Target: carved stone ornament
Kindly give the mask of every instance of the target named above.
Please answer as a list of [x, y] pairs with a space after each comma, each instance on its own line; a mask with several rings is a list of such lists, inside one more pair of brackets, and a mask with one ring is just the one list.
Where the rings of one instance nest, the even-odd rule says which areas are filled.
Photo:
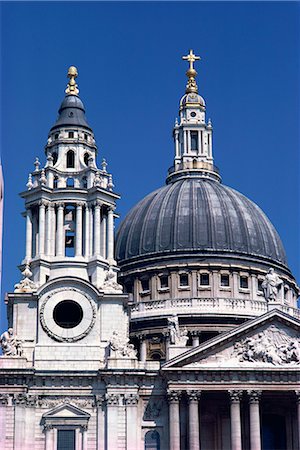
[[160, 400], [154, 400], [150, 399], [147, 404], [145, 409], [144, 416], [144, 420], [150, 420], [157, 419], [160, 415], [162, 407], [162, 401]]
[[97, 408], [102, 407], [105, 403], [106, 401], [105, 394], [97, 394], [94, 396], [94, 400], [92, 406], [97, 407]]
[[70, 396], [64, 397], [66, 396], [56, 396], [52, 395], [54, 396], [38, 396], [38, 398], [37, 402], [40, 407], [51, 408], [53, 408], [64, 403], [68, 403], [72, 405], [74, 405], [80, 408], [88, 408], [94, 406], [94, 400], [92, 397]]
[[36, 283], [31, 280], [32, 275], [33, 275], [30, 269], [30, 265], [26, 264], [24, 271], [22, 273], [23, 277], [24, 277], [19, 283], [15, 284], [15, 287], [14, 292], [19, 293], [35, 292], [37, 290], [37, 286]]
[[187, 393], [187, 397], [189, 402], [198, 402], [200, 399], [201, 395], [201, 391], [195, 390], [188, 390]]
[[134, 406], [138, 404], [139, 396], [136, 394], [127, 394], [126, 396], [125, 394], [124, 401], [125, 405], [130, 406]]
[[110, 353], [110, 357], [117, 358], [127, 358], [136, 359], [137, 355], [137, 351], [134, 348], [133, 344], [130, 344], [128, 338], [124, 336], [119, 336], [118, 332], [117, 331], [113, 331], [112, 337], [110, 339], [109, 345]]
[[[49, 336], [60, 342], [74, 342], [80, 340], [89, 334], [95, 323], [96, 317], [96, 310], [92, 298], [86, 293], [74, 287], [62, 287], [51, 291], [46, 296], [42, 303], [40, 310], [40, 320], [43, 328]], [[68, 291], [72, 296], [73, 301], [78, 301], [83, 310], [83, 319], [87, 316], [88, 320], [82, 320], [77, 326], [72, 329], [68, 329], [68, 334], [65, 329], [57, 326], [54, 321], [53, 316], [53, 308], [61, 301], [66, 300]], [[61, 328], [61, 333], [57, 332], [58, 328]], [[46, 293], [42, 293], [43, 298]]]
[[252, 403], [259, 403], [261, 397], [262, 391], [248, 390], [247, 393], [249, 397], [249, 402]]
[[229, 394], [231, 403], [239, 403], [241, 400], [243, 393], [243, 391], [239, 390], [229, 390], [228, 392]]
[[263, 363], [270, 363], [274, 365], [294, 364], [296, 365], [300, 364], [300, 340], [295, 337], [291, 337], [282, 330], [274, 325], [271, 325], [271, 327], [261, 332], [254, 336], [246, 338], [241, 341], [235, 343], [232, 356], [238, 359], [239, 362], [247, 362], [254, 363], [258, 362]]
[[101, 288], [104, 292], [105, 293], [110, 293], [108, 294], [115, 293], [122, 293], [123, 289], [121, 285], [117, 283], [117, 274], [111, 269], [110, 268], [106, 275], [104, 282]]
[[167, 398], [169, 403], [176, 402], [176, 403], [179, 402], [182, 395], [182, 391], [168, 390], [167, 394]]
[[37, 404], [38, 400], [38, 396], [34, 395], [30, 395], [26, 393], [18, 393], [20, 394], [15, 394], [13, 398], [13, 404], [15, 405], [27, 407], [35, 407]]
[[188, 332], [186, 328], [182, 330], [180, 330], [178, 318], [178, 316], [174, 313], [172, 316], [167, 319], [168, 321], [168, 331], [170, 340], [170, 344], [180, 346], [186, 346], [188, 339]]
[[0, 394], [0, 405], [6, 406], [7, 404], [8, 406], [9, 398], [9, 394], [5, 393], [6, 394]]
[[12, 328], [10, 328], [2, 334], [0, 338], [1, 346], [3, 354], [3, 356], [16, 357], [21, 357], [23, 353], [22, 344], [22, 340], [18, 339], [16, 335], [14, 335], [14, 332]]
[[106, 394], [105, 396], [107, 404], [111, 406], [113, 405], [118, 406], [119, 404], [120, 395], [118, 394], [112, 393], [108, 393], [110, 394]]

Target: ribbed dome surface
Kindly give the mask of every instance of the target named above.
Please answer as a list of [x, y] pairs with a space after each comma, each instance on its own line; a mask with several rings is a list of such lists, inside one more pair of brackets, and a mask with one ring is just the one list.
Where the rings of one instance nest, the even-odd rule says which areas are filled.
[[269, 220], [259, 207], [240, 193], [215, 181], [202, 178], [191, 178], [181, 180], [163, 187], [148, 195], [131, 210], [119, 227], [116, 242], [116, 256], [121, 266], [124, 261], [134, 258], [157, 254], [157, 258], [163, 254], [206, 252], [226, 255], [239, 254], [265, 258], [287, 265], [284, 249], [278, 234]]
[[74, 95], [66, 95], [66, 96], [62, 103], [58, 112], [58, 117], [56, 122], [51, 129], [51, 131], [62, 126], [80, 126], [86, 128], [91, 129], [86, 120], [84, 106], [81, 100], [78, 96]]

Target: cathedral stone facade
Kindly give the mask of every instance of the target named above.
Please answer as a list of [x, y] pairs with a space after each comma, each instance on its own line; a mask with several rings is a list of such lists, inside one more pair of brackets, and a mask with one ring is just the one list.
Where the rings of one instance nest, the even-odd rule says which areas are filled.
[[6, 298], [8, 329], [1, 334], [2, 355], [0, 359], [0, 450], [300, 450], [300, 313], [297, 308], [298, 286], [288, 267], [283, 246], [275, 229], [258, 206], [238, 192], [222, 184], [220, 174], [213, 160], [212, 121], [206, 119], [206, 103], [198, 92], [194, 63], [199, 58], [191, 51], [184, 58], [188, 63], [186, 92], [180, 100], [179, 117], [174, 126], [174, 163], [168, 172], [165, 186], [148, 195], [131, 210], [120, 226], [114, 240], [117, 195], [105, 160], [97, 166], [97, 148], [93, 132], [87, 121], [76, 81], [77, 68], [69, 67], [66, 95], [59, 109], [58, 118], [50, 130], [45, 150], [46, 162], [44, 167], [37, 158], [22, 195], [25, 205], [26, 234], [25, 257], [21, 264], [22, 278]]

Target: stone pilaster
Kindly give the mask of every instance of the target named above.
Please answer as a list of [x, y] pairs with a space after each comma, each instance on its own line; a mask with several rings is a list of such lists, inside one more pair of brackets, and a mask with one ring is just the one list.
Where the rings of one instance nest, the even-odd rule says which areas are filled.
[[199, 331], [193, 331], [191, 332], [192, 340], [192, 346], [195, 347], [199, 346], [200, 344], [200, 338], [201, 332]]
[[6, 431], [6, 413], [9, 399], [9, 395], [7, 394], [0, 394], [0, 447], [1, 449], [5, 449]]
[[100, 201], [96, 201], [95, 203], [94, 216], [94, 255], [99, 256], [100, 254], [100, 235], [101, 215], [101, 207], [102, 203]]
[[104, 213], [102, 216], [101, 225], [101, 247], [100, 249], [101, 255], [105, 260], [107, 256], [106, 246], [107, 238], [107, 217]]
[[241, 422], [240, 402], [243, 392], [238, 390], [229, 390], [230, 402], [230, 410], [231, 432], [231, 450], [242, 450]]
[[145, 338], [145, 335], [139, 335], [140, 349], [140, 359], [142, 362], [146, 362], [147, 352], [147, 342]]
[[138, 403], [138, 394], [126, 394], [124, 398], [124, 402], [126, 407], [126, 444], [127, 442], [126, 449], [129, 450], [136, 450], [138, 447], [138, 438], [137, 434], [138, 426], [138, 409], [137, 411]]
[[43, 256], [45, 252], [45, 220], [46, 208], [47, 202], [43, 200], [41, 200], [39, 204], [39, 256]]
[[118, 449], [118, 431], [117, 433], [118, 425], [118, 411], [120, 403], [120, 395], [116, 393], [106, 393], [107, 419], [107, 449]]
[[298, 435], [298, 445], [300, 450], [300, 390], [298, 391], [296, 391], [296, 395], [297, 409], [297, 417]]
[[84, 254], [87, 259], [90, 255], [90, 245], [92, 237], [90, 235], [90, 207], [87, 203], [86, 205], [85, 210], [85, 241], [84, 248], [85, 246]]
[[35, 409], [37, 402], [37, 396], [24, 393], [20, 393], [15, 395], [13, 399], [13, 403], [15, 411], [14, 418], [14, 434], [15, 438], [14, 443], [14, 450], [31, 450], [35, 435]]
[[167, 395], [169, 406], [169, 448], [173, 450], [180, 450], [180, 414], [179, 407], [180, 405], [181, 391], [169, 390]]
[[26, 212], [26, 255], [25, 257], [26, 261], [30, 260], [32, 256], [32, 227], [33, 229], [32, 220], [32, 214], [31, 209], [27, 209]]
[[259, 402], [260, 404], [261, 391], [256, 391], [252, 390], [248, 391], [249, 399], [249, 406], [250, 428], [250, 450], [261, 450], [261, 441], [260, 418], [260, 409]]
[[114, 262], [114, 208], [112, 207], [108, 209], [107, 230], [107, 257], [108, 261], [113, 262]]
[[95, 394], [94, 405], [97, 409], [97, 423], [96, 427], [97, 443], [97, 450], [105, 450], [105, 432], [104, 434], [105, 426], [105, 410], [106, 404], [105, 395], [98, 395], [100, 394], [96, 395]]
[[56, 255], [59, 256], [64, 256], [65, 246], [64, 224], [64, 204], [62, 203], [58, 203], [57, 208], [57, 226], [56, 247]]
[[189, 422], [188, 426], [189, 432], [189, 450], [200, 450], [200, 431], [199, 408], [199, 402], [201, 394], [201, 391], [192, 390], [187, 392], [188, 401], [189, 409]]

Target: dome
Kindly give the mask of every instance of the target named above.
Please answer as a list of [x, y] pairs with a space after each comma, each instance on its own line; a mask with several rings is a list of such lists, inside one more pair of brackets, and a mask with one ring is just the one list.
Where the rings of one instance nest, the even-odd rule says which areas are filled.
[[187, 93], [181, 98], [180, 103], [180, 107], [182, 108], [186, 106], [190, 106], [192, 107], [201, 105], [200, 106], [204, 108], [205, 108], [205, 101], [203, 97], [196, 93]]
[[284, 249], [280, 239], [275, 229], [267, 217], [257, 205], [240, 193], [216, 181], [199, 177], [200, 178], [186, 178], [167, 185], [151, 193], [138, 203], [128, 214], [119, 227], [116, 240], [116, 257], [121, 267], [124, 263], [128, 263], [150, 257], [157, 259], [180, 258], [180, 256], [195, 258], [210, 256], [210, 257], [258, 260], [270, 265], [275, 262], [286, 270], [287, 263]]
[[83, 104], [80, 98], [76, 95], [69, 94], [65, 97], [59, 109], [58, 113], [59, 115], [55, 124], [51, 129], [51, 131], [57, 128], [64, 126], [80, 126], [91, 130], [91, 129], [86, 120], [85, 115], [85, 109]]

